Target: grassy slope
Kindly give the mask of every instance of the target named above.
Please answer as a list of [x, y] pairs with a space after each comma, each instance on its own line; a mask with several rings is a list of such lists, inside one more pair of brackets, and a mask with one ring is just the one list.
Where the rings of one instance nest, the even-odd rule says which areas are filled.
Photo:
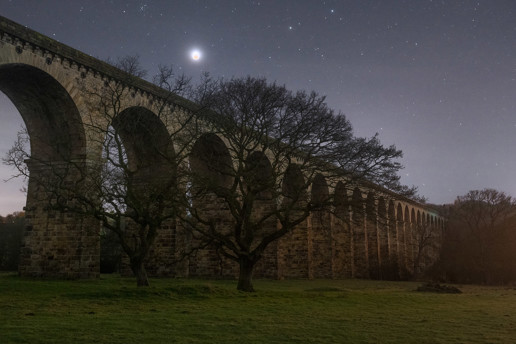
[[210, 281], [163, 279], [151, 281], [152, 286], [146, 289], [136, 288], [133, 280], [106, 275], [99, 281], [31, 281], [6, 273], [0, 275], [0, 343], [256, 343], [516, 343], [516, 289], [463, 286], [464, 295], [445, 295], [413, 292], [418, 284], [403, 282], [380, 282], [355, 280], [333, 281], [256, 281], [257, 294], [237, 293], [234, 281]]

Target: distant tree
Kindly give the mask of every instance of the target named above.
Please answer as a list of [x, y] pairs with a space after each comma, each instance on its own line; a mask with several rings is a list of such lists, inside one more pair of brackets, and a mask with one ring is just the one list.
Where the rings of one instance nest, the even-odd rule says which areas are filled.
[[[253, 291], [252, 277], [255, 265], [262, 257], [267, 246], [292, 231], [313, 212], [331, 208], [334, 203], [333, 194], [325, 194], [309, 200], [307, 191], [310, 186], [319, 183], [335, 189], [339, 181], [344, 188], [351, 189], [363, 183], [380, 186], [407, 195], [414, 195], [415, 190], [400, 186], [398, 172], [402, 167], [396, 160], [403, 154], [393, 146], [383, 147], [376, 136], [368, 139], [353, 136], [351, 124], [343, 115], [328, 108], [324, 98], [315, 93], [290, 92], [283, 86], [267, 83], [265, 79], [248, 78], [214, 81], [202, 84], [202, 96], [197, 100], [213, 112], [206, 112], [204, 117], [211, 133], [193, 147], [191, 162], [193, 174], [191, 187], [187, 193], [192, 199], [185, 221], [215, 245], [223, 256], [239, 264], [238, 290]], [[215, 204], [221, 202], [220, 209], [226, 209], [228, 219], [205, 211], [199, 204]]]
[[12, 271], [17, 270], [18, 266], [21, 243], [24, 231], [24, 212], [15, 212], [4, 217], [0, 217], [0, 270], [8, 270]]
[[515, 226], [516, 204], [512, 197], [494, 189], [472, 190], [465, 195], [458, 197], [454, 204], [450, 208], [450, 213], [445, 235], [442, 260], [445, 274], [458, 282], [493, 283], [501, 283], [516, 279], [516, 266], [513, 262], [516, 234]]

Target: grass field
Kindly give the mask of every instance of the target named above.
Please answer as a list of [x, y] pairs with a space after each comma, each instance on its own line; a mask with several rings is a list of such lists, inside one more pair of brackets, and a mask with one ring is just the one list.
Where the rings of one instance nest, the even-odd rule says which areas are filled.
[[356, 280], [276, 281], [257, 280], [254, 285], [258, 291], [252, 294], [236, 292], [236, 281], [218, 281], [167, 279], [152, 280], [149, 288], [137, 288], [133, 279], [104, 275], [97, 281], [62, 281], [21, 279], [14, 274], [0, 273], [0, 343], [330, 343], [516, 343], [516, 290], [512, 288], [496, 288], [472, 286], [459, 286], [464, 294], [437, 294], [414, 292], [419, 283]]

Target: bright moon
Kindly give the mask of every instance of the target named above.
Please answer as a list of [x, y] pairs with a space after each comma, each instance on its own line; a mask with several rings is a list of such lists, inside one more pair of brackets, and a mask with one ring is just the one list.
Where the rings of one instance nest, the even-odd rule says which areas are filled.
[[201, 57], [201, 52], [198, 50], [194, 50], [191, 52], [191, 56], [192, 60], [197, 61], [199, 61]]

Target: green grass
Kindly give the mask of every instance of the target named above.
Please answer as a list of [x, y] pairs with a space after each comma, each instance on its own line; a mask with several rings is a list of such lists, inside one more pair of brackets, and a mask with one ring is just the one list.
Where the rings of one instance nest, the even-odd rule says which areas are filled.
[[95, 281], [63, 281], [22, 279], [13, 274], [1, 273], [0, 278], [0, 343], [428, 343], [516, 343], [516, 291], [512, 288], [493, 288], [473, 286], [461, 286], [463, 294], [437, 294], [414, 292], [419, 283], [401, 282], [385, 282], [358, 280], [275, 281], [257, 280], [255, 286], [258, 292], [251, 294], [236, 291], [236, 282], [174, 279], [153, 279], [149, 288], [137, 288], [133, 279], [126, 279], [115, 276], [105, 276]]

